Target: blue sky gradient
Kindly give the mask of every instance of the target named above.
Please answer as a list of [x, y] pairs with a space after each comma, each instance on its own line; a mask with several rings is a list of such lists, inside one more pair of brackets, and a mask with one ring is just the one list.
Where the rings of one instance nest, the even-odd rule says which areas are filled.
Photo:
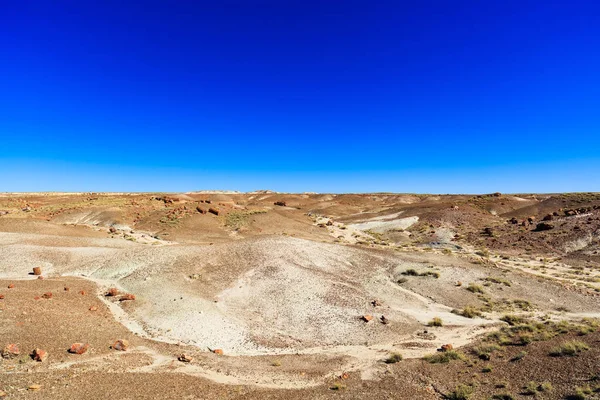
[[33, 1], [2, 3], [0, 17], [0, 191], [186, 191], [208, 189], [350, 192], [386, 191], [451, 193], [600, 191], [600, 5], [593, 1], [422, 1], [328, 1], [149, 1], [129, 2]]

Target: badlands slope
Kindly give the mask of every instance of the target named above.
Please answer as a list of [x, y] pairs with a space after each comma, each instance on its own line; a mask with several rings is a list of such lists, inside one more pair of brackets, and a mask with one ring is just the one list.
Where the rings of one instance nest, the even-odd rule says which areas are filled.
[[[0, 288], [0, 320], [3, 345], [17, 342], [22, 351], [18, 358], [2, 360], [0, 390], [13, 397], [76, 398], [85, 392], [95, 397], [109, 389], [128, 398], [260, 398], [271, 397], [440, 398], [461, 384], [448, 368], [434, 373], [422, 358], [448, 343], [468, 354], [488, 334], [507, 326], [506, 314], [528, 319], [576, 324], [600, 316], [600, 257], [598, 253], [600, 196], [589, 194], [568, 195], [468, 196], [283, 194], [262, 192], [254, 193], [122, 194], [8, 194], [0, 197]], [[574, 392], [581, 374], [593, 374], [597, 353], [587, 353], [591, 369], [575, 372], [553, 397]], [[66, 353], [72, 342], [90, 343], [90, 350], [82, 355]], [[44, 348], [50, 355], [45, 362], [34, 362], [27, 354], [35, 348]], [[111, 287], [136, 296], [132, 302], [104, 295]], [[131, 341], [130, 350], [120, 353], [109, 347], [119, 338]], [[400, 364], [382, 362], [395, 352], [405, 356]], [[435, 316], [443, 321], [442, 327], [426, 326]], [[44, 280], [30, 274], [33, 267], [41, 267]], [[487, 394], [479, 381], [473, 388]], [[177, 361], [184, 352], [191, 362]], [[476, 310], [474, 315], [465, 316], [464, 309]], [[565, 372], [577, 365], [560, 365]], [[52, 299], [44, 299], [41, 294], [51, 292]], [[523, 373], [516, 364], [513, 373]], [[158, 389], [148, 383], [161, 382]]]

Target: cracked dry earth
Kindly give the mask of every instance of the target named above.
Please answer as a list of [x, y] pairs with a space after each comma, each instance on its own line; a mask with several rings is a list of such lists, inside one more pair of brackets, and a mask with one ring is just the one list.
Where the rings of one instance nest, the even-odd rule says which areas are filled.
[[[2, 195], [0, 204], [0, 268], [0, 346], [17, 344], [18, 354], [5, 353], [0, 365], [0, 394], [12, 398], [200, 398], [204, 399], [323, 398], [442, 398], [462, 385], [470, 388], [470, 398], [491, 398], [494, 391], [510, 389], [513, 399], [525, 395], [522, 386], [556, 370], [565, 371], [545, 378], [560, 385], [543, 398], [565, 398], [599, 373], [597, 319], [600, 315], [599, 275], [596, 196], [519, 196], [317, 195], [259, 192], [243, 194], [220, 193], [156, 194], [102, 194]], [[501, 357], [485, 360], [495, 368], [481, 374], [482, 362], [475, 349], [500, 330], [509, 328], [507, 314], [527, 322], [561, 326], [527, 344], [528, 359], [522, 363], [509, 362], [516, 347], [508, 344]], [[547, 213], [585, 204], [585, 227], [579, 213], [556, 222], [556, 235], [509, 221], [516, 217], [541, 219]], [[582, 330], [590, 349], [579, 356], [561, 359], [549, 358], [545, 347], [561, 343]], [[423, 359], [447, 343], [458, 349], [461, 359], [445, 364], [432, 364]], [[90, 345], [82, 355], [67, 351], [76, 342]], [[30, 354], [36, 348], [49, 354], [43, 361], [35, 361]], [[114, 349], [117, 339], [129, 343], [125, 352]], [[388, 362], [393, 353], [404, 356], [399, 363]], [[443, 320], [442, 326], [429, 326], [434, 317]], [[41, 268], [41, 277], [33, 274], [33, 267]], [[550, 365], [548, 371], [538, 371], [540, 365]]]

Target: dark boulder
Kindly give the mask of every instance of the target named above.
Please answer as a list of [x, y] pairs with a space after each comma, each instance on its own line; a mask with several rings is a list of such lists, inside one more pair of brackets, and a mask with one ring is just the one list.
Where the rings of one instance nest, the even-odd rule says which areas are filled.
[[542, 223], [538, 223], [535, 230], [538, 231], [545, 231], [549, 230], [554, 229], [554, 225], [546, 222], [540, 222]]

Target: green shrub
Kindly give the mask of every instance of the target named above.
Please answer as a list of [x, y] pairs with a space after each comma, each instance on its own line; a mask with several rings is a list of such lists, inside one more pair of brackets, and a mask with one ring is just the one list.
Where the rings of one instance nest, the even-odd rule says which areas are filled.
[[429, 276], [433, 277], [437, 279], [440, 277], [440, 273], [435, 271], [425, 271], [427, 272], [420, 273], [419, 276]]
[[394, 364], [402, 360], [403, 358], [403, 356], [399, 353], [392, 353], [388, 358], [384, 360], [385, 363], [390, 364]]
[[435, 317], [426, 325], [433, 327], [441, 327], [443, 326], [443, 322], [441, 318], [437, 317]]
[[527, 354], [527, 352], [523, 351], [522, 351], [510, 359], [510, 361], [515, 362], [520, 360], [524, 358]]
[[483, 288], [479, 285], [472, 283], [470, 283], [466, 289], [467, 290], [473, 293], [478, 293], [482, 294], [484, 293]]
[[524, 319], [521, 317], [511, 314], [507, 314], [500, 318], [500, 320], [506, 322], [511, 326], [512, 326], [523, 323]]
[[473, 387], [471, 386], [464, 385], [460, 385], [456, 387], [454, 391], [446, 395], [446, 398], [450, 400], [468, 400], [471, 396], [473, 392]]
[[492, 399], [497, 400], [514, 400], [514, 397], [510, 394], [506, 393], [502, 393], [500, 394], [494, 394], [492, 397]]
[[490, 360], [491, 356], [492, 353], [496, 351], [501, 350], [501, 347], [495, 344], [491, 344], [489, 345], [485, 345], [479, 346], [474, 348], [473, 351], [478, 357], [479, 358], [483, 360]]
[[413, 276], [419, 276], [419, 273], [414, 269], [407, 269], [406, 271], [402, 272], [402, 275]]
[[574, 356], [583, 351], [589, 350], [589, 346], [583, 342], [574, 340], [574, 341], [565, 342], [561, 346], [553, 348], [550, 353], [550, 355], [555, 357], [568, 356]]
[[338, 391], [346, 388], [347, 387], [343, 384], [339, 383], [334, 383], [330, 388], [331, 390]]
[[478, 308], [471, 306], [467, 306], [462, 309], [464, 310], [458, 310], [456, 309], [452, 310], [452, 313], [460, 315], [467, 318], [473, 318], [481, 316], [482, 314]]
[[425, 356], [424, 359], [428, 362], [433, 364], [438, 363], [448, 363], [454, 360], [465, 360], [465, 356], [461, 353], [454, 350], [448, 350], [450, 351], [440, 352]]
[[493, 277], [489, 277], [485, 278], [485, 281], [498, 284], [502, 284], [509, 287], [511, 286], [511, 282], [503, 278]]

